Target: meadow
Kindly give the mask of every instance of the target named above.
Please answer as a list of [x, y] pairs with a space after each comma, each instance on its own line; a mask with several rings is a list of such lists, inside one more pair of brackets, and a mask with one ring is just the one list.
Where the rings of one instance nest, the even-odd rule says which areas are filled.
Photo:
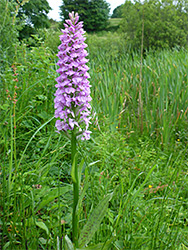
[[[92, 133], [90, 141], [78, 142], [79, 160], [82, 164], [82, 173], [80, 193], [81, 199], [78, 209], [80, 216], [80, 228], [82, 228], [97, 205], [108, 194], [113, 194], [106, 213], [99, 228], [92, 238], [87, 249], [138, 250], [184, 250], [188, 249], [188, 115], [188, 79], [187, 72], [188, 54], [187, 50], [177, 48], [172, 50], [154, 51], [145, 52], [142, 62], [140, 52], [130, 52], [121, 37], [115, 33], [88, 34], [87, 40], [88, 46], [92, 103], [92, 123], [90, 127]], [[0, 88], [0, 128], [1, 190], [0, 221], [1, 249], [7, 250], [27, 249], [31, 250], [42, 249], [71, 249], [64, 242], [67, 234], [71, 239], [72, 227], [71, 223], [72, 205], [72, 195], [71, 160], [70, 141], [62, 134], [57, 133], [55, 127], [54, 108], [55, 78], [57, 78], [57, 47], [59, 43], [58, 31], [42, 33], [46, 38], [43, 43], [38, 37], [33, 38], [38, 45], [29, 47], [23, 43], [16, 47], [13, 63], [9, 63], [9, 57], [1, 63]]]

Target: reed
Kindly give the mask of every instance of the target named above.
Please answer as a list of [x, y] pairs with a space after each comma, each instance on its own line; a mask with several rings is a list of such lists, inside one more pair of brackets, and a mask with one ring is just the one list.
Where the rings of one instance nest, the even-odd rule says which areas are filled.
[[[143, 106], [143, 128], [145, 135], [149, 135], [159, 142], [159, 144], [168, 146], [171, 142], [176, 140], [178, 136], [177, 134], [182, 124], [187, 121], [188, 94], [187, 75], [187, 65], [188, 53], [184, 50], [180, 51], [175, 49], [172, 51], [164, 51], [157, 53], [147, 53], [143, 60], [142, 79], [142, 90], [143, 94], [142, 98]], [[98, 66], [96, 68], [96, 58], [91, 59], [91, 74], [93, 86], [94, 106], [98, 112], [109, 118], [111, 129], [127, 127], [127, 131], [133, 130], [136, 134], [140, 132], [137, 126], [139, 98], [139, 74], [140, 68], [139, 57], [137, 54], [130, 58], [129, 54], [124, 54], [119, 58], [108, 57], [108, 53], [102, 54], [102, 50], [97, 57]]]

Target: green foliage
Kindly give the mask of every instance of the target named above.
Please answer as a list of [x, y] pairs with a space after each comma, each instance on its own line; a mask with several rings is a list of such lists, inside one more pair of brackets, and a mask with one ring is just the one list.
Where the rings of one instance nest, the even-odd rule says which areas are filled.
[[79, 241], [78, 240], [79, 247], [82, 247], [88, 244], [92, 238], [93, 236], [97, 231], [108, 209], [109, 202], [111, 199], [113, 195], [114, 194], [109, 194], [101, 200], [97, 207], [96, 207], [90, 216], [87, 222], [84, 226], [80, 234]]
[[[178, 217], [180, 207], [185, 206], [178, 203], [183, 199], [178, 190], [183, 190], [184, 183], [181, 182], [183, 175], [177, 179], [177, 173], [181, 172], [178, 165], [186, 171], [182, 164], [186, 158], [184, 153], [180, 151], [172, 153], [163, 152], [156, 148], [152, 141], [146, 139], [135, 141], [134, 134], [128, 136], [121, 132], [108, 133], [105, 127], [102, 133], [95, 133], [91, 154], [95, 160], [100, 159], [101, 163], [96, 164], [98, 168], [94, 167], [91, 172], [92, 190], [87, 191], [87, 194], [93, 202], [101, 193], [104, 194], [108, 190], [112, 190], [117, 189], [110, 204], [108, 215], [99, 233], [94, 237], [99, 241], [106, 237], [110, 239], [112, 231], [116, 238], [113, 247], [108, 249], [151, 249], [155, 250], [157, 248], [166, 249], [170, 248], [175, 240], [179, 241], [182, 234], [182, 242], [186, 241], [186, 236], [185, 224], [181, 222], [181, 216]], [[130, 136], [134, 140], [131, 143]], [[180, 224], [177, 226], [178, 220]], [[176, 245], [175, 247], [171, 249], [176, 249]]]
[[[115, 32], [105, 32], [103, 31], [96, 34], [87, 34], [87, 39], [86, 41], [88, 45], [88, 51], [91, 58], [96, 57], [94, 58], [99, 58], [101, 51], [103, 55], [105, 55], [112, 56], [113, 58], [118, 57], [123, 54], [125, 54], [130, 51], [127, 49], [127, 45], [125, 40], [124, 39], [119, 33]], [[119, 23], [119, 19], [116, 24]], [[115, 19], [110, 19], [113, 20]]]
[[60, 15], [63, 21], [69, 18], [69, 13], [73, 11], [78, 12], [81, 20], [85, 22], [86, 17], [87, 19], [87, 14], [88, 0], [63, 0], [62, 5], [60, 7], [61, 12]]
[[[109, 22], [105, 30], [105, 31], [109, 32], [107, 31], [111, 32], [115, 32], [114, 33], [118, 32], [119, 34], [119, 29], [122, 18], [111, 18], [110, 17]], [[125, 43], [125, 38], [124, 41], [123, 43]]]
[[1, 36], [0, 43], [0, 69], [2, 70], [6, 64], [12, 63], [14, 55], [15, 47], [18, 40], [17, 39], [18, 35], [17, 30], [15, 24], [15, 13], [16, 7], [11, 1], [5, 0], [1, 0], [0, 3], [0, 38]]
[[131, 45], [133, 49], [138, 49], [141, 43], [142, 29], [142, 23], [144, 23], [144, 49], [146, 50], [151, 48], [155, 49], [160, 48], [172, 48], [176, 46], [184, 47], [187, 46], [188, 28], [188, 13], [187, 2], [182, 0], [176, 1], [170, 0], [160, 1], [158, 0], [140, 1], [135, 0], [133, 4], [130, 0], [127, 0], [124, 5], [123, 12], [123, 19], [121, 27], [121, 31], [124, 33], [126, 38]]
[[49, 12], [51, 8], [47, 0], [31, 0], [27, 1], [23, 0], [19, 2], [19, 10], [18, 8], [17, 18], [19, 19], [22, 24], [22, 28], [19, 33], [19, 38], [21, 39], [25, 38], [29, 38], [31, 35], [36, 33], [36, 29], [41, 28], [48, 28], [50, 25], [47, 15]]
[[113, 13], [111, 17], [112, 18], [122, 18], [123, 10], [123, 4], [118, 6], [113, 10]]
[[104, 0], [64, 0], [62, 5], [60, 6], [62, 19], [64, 20], [68, 19], [68, 13], [73, 11], [78, 12], [81, 21], [84, 21], [84, 29], [87, 31], [96, 31], [105, 29], [107, 25], [108, 21], [109, 13], [110, 9], [109, 8], [109, 4]]
[[58, 52], [58, 46], [59, 46], [61, 42], [59, 36], [62, 34], [60, 30], [56, 28], [57, 29], [40, 29], [37, 31], [37, 35], [39, 39], [40, 39], [42, 43], [45, 48], [49, 48], [51, 52], [55, 53], [56, 55]]
[[[148, 134], [162, 146], [166, 147], [177, 139], [179, 135], [178, 131], [182, 131], [181, 124], [187, 121], [187, 100], [188, 96], [187, 83], [187, 51], [183, 50], [163, 51], [154, 54], [149, 52], [143, 62], [142, 75], [143, 73], [142, 85], [143, 119], [145, 133]], [[93, 105], [98, 114], [102, 115], [109, 120], [110, 129], [114, 132], [117, 128], [124, 131], [124, 126], [128, 128], [128, 133], [135, 133], [135, 136], [140, 134], [140, 129], [138, 126], [138, 94], [140, 63], [140, 58], [138, 54], [129, 55], [128, 51], [121, 55], [121, 52], [114, 54], [95, 49], [89, 52], [96, 58], [95, 61], [90, 61], [91, 75], [91, 80], [94, 86], [93, 94], [97, 97], [93, 99]], [[187, 132], [185, 132], [183, 138], [184, 143], [186, 144]], [[97, 66], [96, 61], [98, 61]]]
[[[128, 249], [151, 250], [161, 249], [185, 250], [188, 244], [187, 239], [188, 211], [187, 200], [188, 196], [187, 163], [188, 130], [187, 107], [188, 94], [187, 85], [187, 50], [166, 50], [154, 53], [148, 52], [143, 62], [143, 75], [142, 88], [144, 129], [142, 135], [137, 125], [138, 99], [138, 89], [140, 66], [140, 54], [131, 54], [122, 44], [122, 39], [119, 34], [107, 33], [107, 38], [103, 34], [88, 36], [92, 93], [92, 106], [95, 113], [91, 125], [92, 137], [90, 141], [78, 143], [78, 161], [82, 170], [79, 175], [81, 185], [78, 206], [80, 228], [96, 226], [95, 221], [95, 207], [102, 202], [106, 213], [102, 220], [99, 214], [101, 223], [94, 235], [90, 235], [87, 249], [102, 249], [115, 250]], [[64, 136], [55, 132], [53, 99], [55, 90], [56, 66], [57, 57], [50, 49], [45, 47], [45, 42], [38, 47], [32, 47], [28, 49], [26, 44], [19, 45], [13, 57], [15, 64], [9, 63], [12, 58], [7, 58], [8, 62], [5, 66], [6, 70], [1, 72], [0, 85], [0, 157], [1, 161], [0, 178], [0, 236], [2, 249], [63, 249], [64, 245], [69, 249], [73, 247], [71, 241], [72, 229], [71, 225], [72, 203], [71, 154], [70, 143]], [[113, 196], [107, 208], [104, 198], [113, 192]], [[94, 213], [93, 222], [91, 217]]]

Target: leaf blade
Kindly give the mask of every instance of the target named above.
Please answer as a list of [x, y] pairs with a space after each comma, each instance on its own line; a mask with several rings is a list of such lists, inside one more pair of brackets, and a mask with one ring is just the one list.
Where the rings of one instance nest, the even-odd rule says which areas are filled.
[[106, 195], [106, 197], [101, 201], [100, 201], [98, 205], [94, 210], [89, 218], [87, 222], [84, 226], [80, 234], [80, 236], [78, 242], [79, 247], [82, 247], [86, 245], [92, 238], [94, 234], [98, 229], [103, 219], [108, 208], [109, 201], [111, 200], [113, 193]]

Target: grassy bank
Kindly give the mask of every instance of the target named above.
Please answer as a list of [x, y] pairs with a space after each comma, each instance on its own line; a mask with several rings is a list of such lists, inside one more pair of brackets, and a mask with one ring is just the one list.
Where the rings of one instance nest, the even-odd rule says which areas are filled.
[[[117, 34], [116, 39], [111, 39], [110, 32], [108, 36], [100, 39], [96, 36], [88, 36], [92, 98], [93, 116], [91, 128], [93, 138], [87, 142], [80, 142], [79, 149], [79, 158], [85, 160], [80, 191], [83, 195], [82, 205], [80, 209], [80, 226], [84, 225], [93, 209], [106, 194], [114, 192], [108, 211], [101, 225], [100, 229], [93, 238], [91, 244], [102, 242], [112, 239], [111, 246], [107, 249], [141, 249], [145, 250], [168, 249], [184, 250], [188, 247], [187, 228], [188, 209], [187, 205], [188, 191], [187, 171], [188, 111], [188, 96], [187, 71], [188, 53], [184, 50], [163, 51], [154, 53], [147, 53], [143, 61], [142, 70], [140, 74], [140, 53], [130, 54], [127, 49], [122, 46], [121, 39]], [[17, 48], [13, 66], [8, 61], [4, 62], [5, 71], [1, 72], [0, 85], [0, 108], [1, 120], [0, 124], [1, 134], [0, 141], [1, 177], [1, 242], [3, 249], [58, 249], [58, 241], [67, 234], [71, 237], [72, 190], [71, 169], [70, 142], [63, 136], [55, 132], [55, 125], [53, 101], [55, 92], [56, 64], [57, 59], [54, 53], [44, 45], [29, 49], [24, 45]], [[141, 98], [139, 103], [139, 93]]]

